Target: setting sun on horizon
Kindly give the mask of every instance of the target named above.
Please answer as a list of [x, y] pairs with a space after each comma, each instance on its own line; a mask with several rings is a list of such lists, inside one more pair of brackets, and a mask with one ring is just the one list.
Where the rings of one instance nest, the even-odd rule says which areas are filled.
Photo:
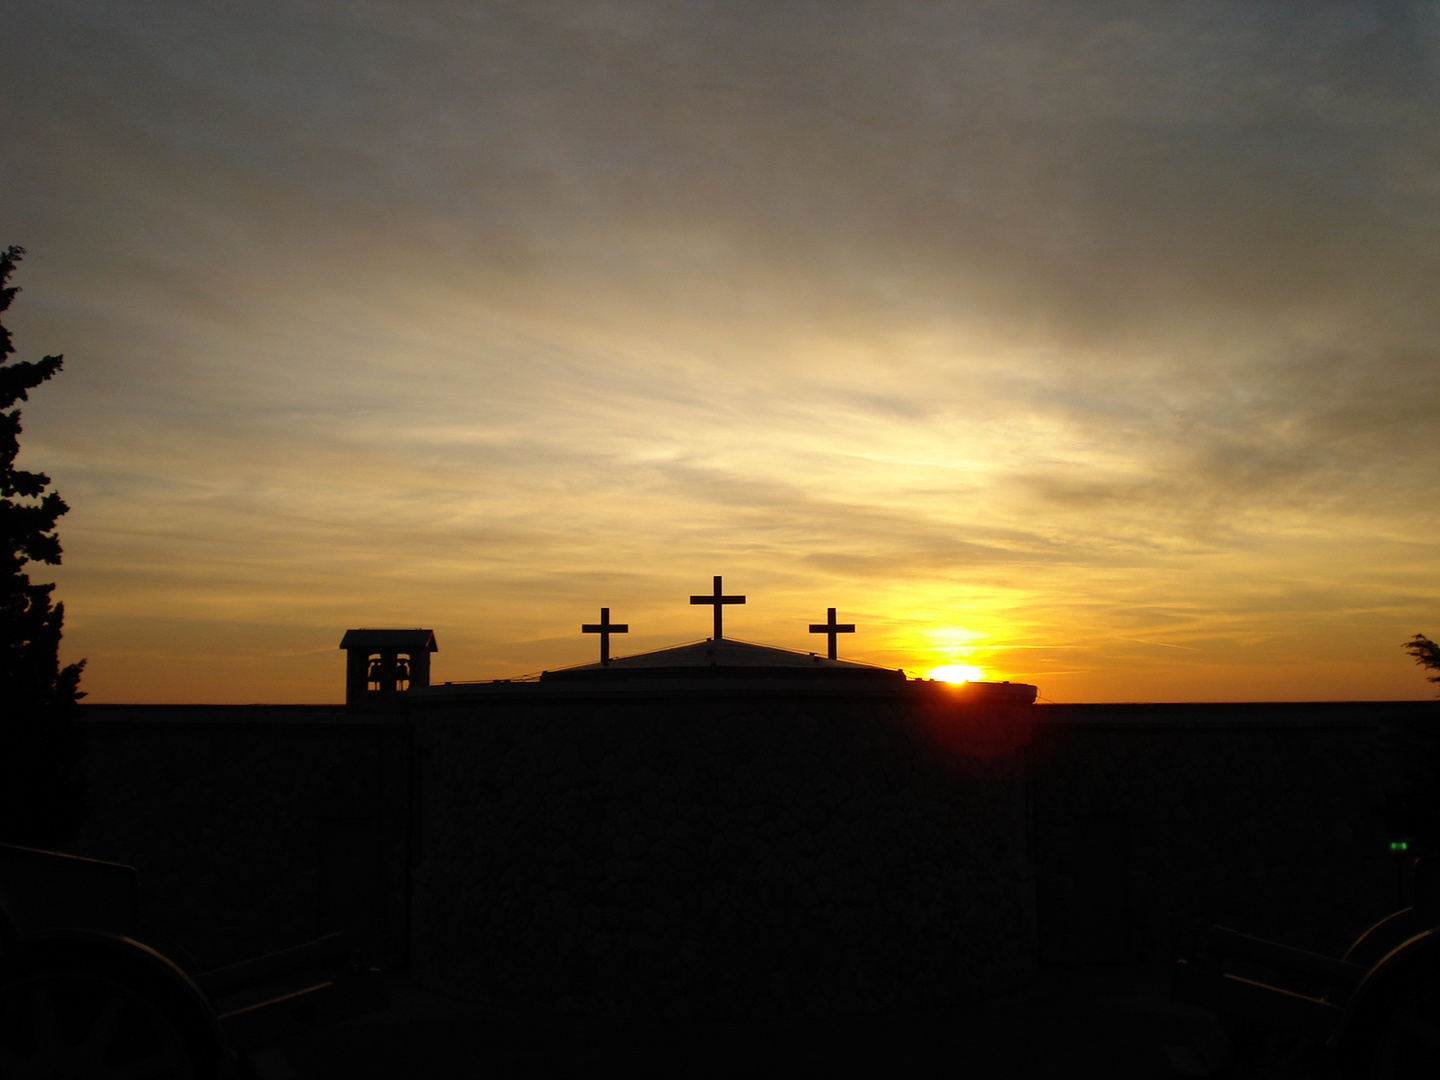
[[979, 666], [964, 664], [948, 664], [933, 668], [927, 672], [925, 677], [934, 680], [952, 683], [974, 682], [983, 681], [986, 673]]

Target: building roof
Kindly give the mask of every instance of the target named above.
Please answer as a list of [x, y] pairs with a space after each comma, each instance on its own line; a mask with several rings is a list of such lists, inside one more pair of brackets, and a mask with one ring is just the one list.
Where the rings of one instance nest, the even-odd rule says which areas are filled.
[[412, 652], [421, 650], [431, 652], [439, 651], [432, 629], [350, 629], [345, 632], [339, 647], [345, 649], [395, 650]]
[[646, 653], [546, 672], [541, 677], [542, 682], [570, 680], [619, 680], [653, 678], [753, 678], [905, 681], [903, 671], [848, 661], [834, 660], [813, 654], [724, 638], [718, 640], [710, 639]]

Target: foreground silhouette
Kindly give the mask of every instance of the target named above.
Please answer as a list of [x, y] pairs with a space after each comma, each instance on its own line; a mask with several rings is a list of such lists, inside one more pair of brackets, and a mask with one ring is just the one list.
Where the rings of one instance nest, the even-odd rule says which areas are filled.
[[1418, 633], [1402, 646], [1413, 658], [1416, 664], [1438, 673], [1427, 677], [1428, 681], [1435, 683], [1440, 683], [1440, 646], [1425, 636]]
[[[0, 719], [0, 840], [49, 847], [70, 839], [87, 811], [79, 767], [84, 754], [83, 738], [75, 723], [79, 681], [84, 661], [60, 668], [59, 649], [64, 613], [63, 604], [51, 603], [52, 584], [33, 584], [24, 569], [29, 562], [59, 565], [62, 549], [54, 530], [57, 520], [69, 510], [45, 474], [17, 469], [21, 413], [13, 407], [62, 368], [62, 356], [46, 356], [37, 362], [11, 362], [15, 351], [9, 331], [0, 324], [0, 496], [0, 636], [0, 696], [5, 704]], [[13, 245], [0, 254], [0, 310], [7, 311], [18, 289], [7, 283], [24, 250]]]

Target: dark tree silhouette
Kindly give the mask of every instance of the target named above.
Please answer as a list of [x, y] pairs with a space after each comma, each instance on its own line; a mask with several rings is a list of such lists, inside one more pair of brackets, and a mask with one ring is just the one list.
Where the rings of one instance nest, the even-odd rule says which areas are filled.
[[[1403, 644], [1403, 648], [1411, 654], [1417, 664], [1428, 669], [1440, 672], [1440, 647], [1434, 642], [1421, 634], [1416, 634], [1411, 640]], [[1434, 683], [1440, 683], [1440, 674], [1427, 676], [1428, 680]]]
[[[0, 452], [0, 701], [0, 841], [43, 847], [62, 845], [73, 836], [87, 809], [80, 769], [85, 744], [76, 720], [82, 662], [59, 667], [59, 644], [62, 634], [63, 604], [51, 604], [52, 584], [33, 584], [24, 570], [29, 562], [59, 565], [62, 550], [55, 532], [56, 520], [69, 509], [44, 474], [15, 468], [21, 430], [18, 402], [28, 400], [28, 391], [51, 378], [62, 367], [62, 356], [47, 356], [36, 362], [10, 362], [14, 350], [9, 330], [0, 324], [0, 411]], [[0, 257], [0, 314], [7, 310], [18, 288], [6, 284], [25, 250], [11, 245]]]

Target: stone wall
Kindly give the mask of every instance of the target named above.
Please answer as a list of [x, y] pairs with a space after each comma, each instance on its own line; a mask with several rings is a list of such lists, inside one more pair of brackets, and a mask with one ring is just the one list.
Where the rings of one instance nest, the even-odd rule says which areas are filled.
[[139, 871], [142, 913], [157, 940], [190, 956], [199, 968], [214, 967], [298, 943], [344, 924], [371, 961], [395, 967], [403, 962], [405, 933], [404, 886], [408, 735], [403, 718], [354, 720], [335, 709], [289, 707], [153, 707], [91, 706], [84, 722], [90, 742], [86, 766], [94, 812], [68, 850], [77, 854], [131, 864]]
[[895, 1008], [978, 998], [1022, 986], [1034, 974], [1034, 911], [1029, 901], [1020, 720], [990, 728], [932, 691], [902, 685], [899, 692], [595, 694], [570, 698], [535, 687], [414, 715], [417, 751], [416, 888], [413, 900], [412, 977], [449, 994], [506, 1005], [636, 1014], [762, 1015]]

